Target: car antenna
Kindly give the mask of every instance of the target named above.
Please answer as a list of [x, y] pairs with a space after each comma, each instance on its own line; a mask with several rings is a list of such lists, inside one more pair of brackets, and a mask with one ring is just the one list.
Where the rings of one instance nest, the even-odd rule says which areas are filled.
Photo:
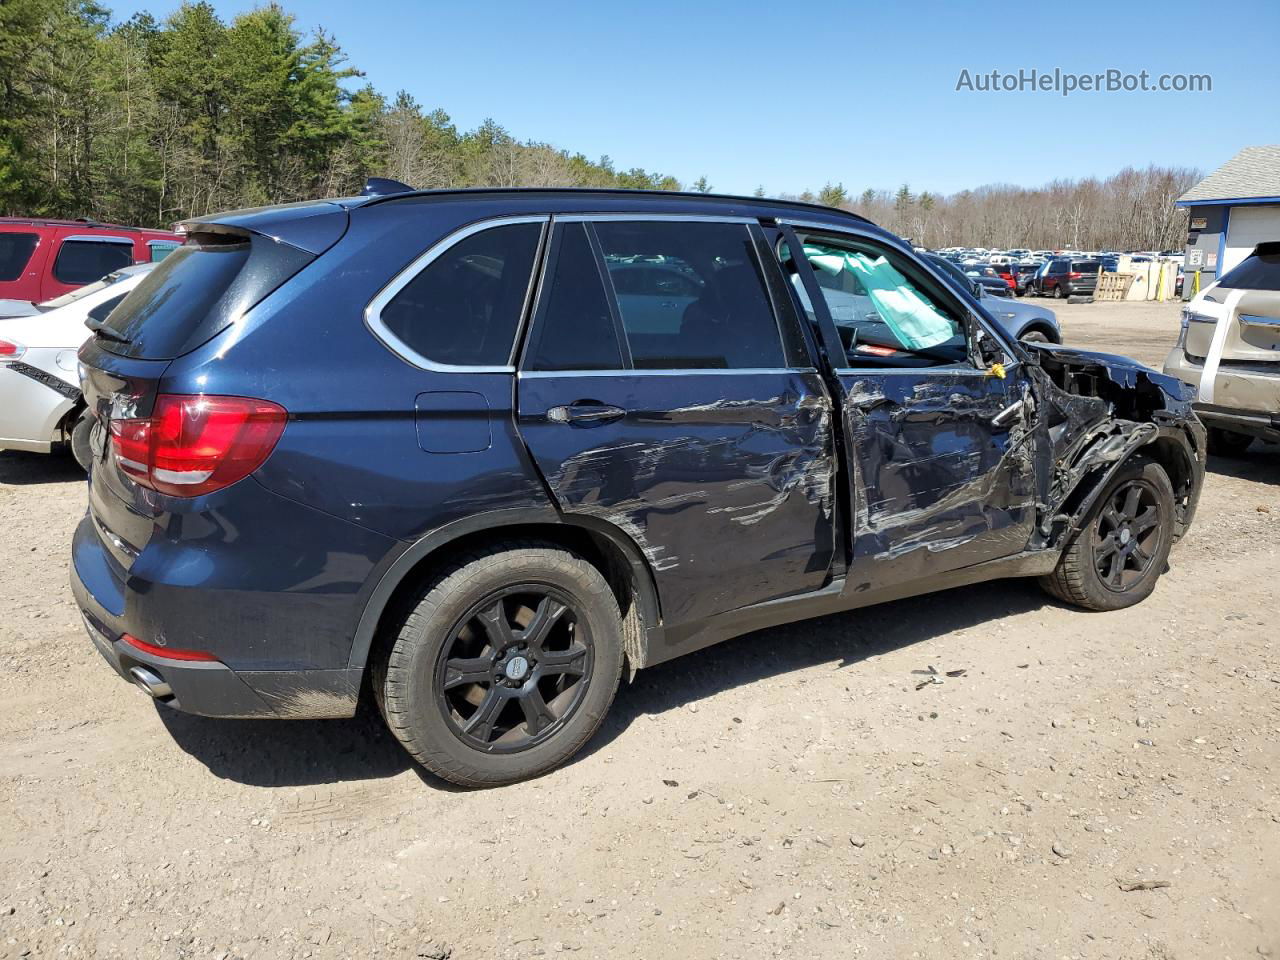
[[390, 178], [374, 177], [369, 177], [360, 195], [372, 197], [382, 196], [409, 192], [413, 192], [414, 188], [402, 182]]

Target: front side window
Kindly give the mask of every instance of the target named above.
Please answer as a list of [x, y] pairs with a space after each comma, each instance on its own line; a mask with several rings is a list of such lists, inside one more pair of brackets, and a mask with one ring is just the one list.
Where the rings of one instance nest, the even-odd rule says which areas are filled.
[[[892, 365], [897, 361], [911, 366], [962, 362], [966, 359], [963, 325], [953, 308], [921, 282], [921, 274], [899, 253], [863, 240], [802, 237], [803, 251], [845, 349], [848, 365]], [[779, 249], [782, 262], [807, 313], [813, 315], [812, 304], [786, 244]]]
[[539, 222], [501, 225], [482, 230], [455, 243], [428, 264], [383, 306], [379, 315], [383, 328], [416, 354], [437, 364], [471, 366], [507, 366], [519, 321], [524, 308], [543, 224]]
[[116, 270], [133, 264], [132, 243], [101, 240], [88, 240], [68, 239], [61, 244], [53, 268], [53, 277], [60, 282], [77, 285], [93, 282]]
[[594, 224], [635, 369], [731, 369], [784, 367], [782, 340], [748, 226], [736, 223], [661, 221], [605, 221]]
[[0, 236], [0, 282], [18, 280], [29, 261], [38, 241], [38, 234], [23, 232], [2, 232]]

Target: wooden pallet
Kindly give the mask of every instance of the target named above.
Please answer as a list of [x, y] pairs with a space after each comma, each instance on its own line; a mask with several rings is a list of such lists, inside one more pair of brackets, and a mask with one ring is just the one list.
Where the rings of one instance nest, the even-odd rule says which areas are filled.
[[1136, 275], [1129, 273], [1116, 273], [1102, 272], [1099, 276], [1093, 299], [1100, 301], [1124, 301], [1134, 281]]

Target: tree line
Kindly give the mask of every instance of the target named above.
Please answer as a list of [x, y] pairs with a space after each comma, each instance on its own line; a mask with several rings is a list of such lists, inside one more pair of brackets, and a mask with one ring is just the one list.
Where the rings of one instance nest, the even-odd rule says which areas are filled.
[[368, 175], [390, 176], [421, 188], [488, 185], [603, 186], [680, 189], [676, 178], [636, 168], [617, 170], [607, 157], [596, 160], [539, 142], [520, 142], [492, 119], [462, 132], [442, 110], [426, 110], [404, 91], [388, 98], [367, 84], [350, 89], [362, 74], [350, 65], [336, 39], [322, 32], [305, 38], [282, 7], [272, 4], [223, 22], [208, 2], [187, 3], [164, 21], [143, 12], [122, 23], [112, 23], [107, 9], [90, 0], [1, 0], [0, 5], [0, 211], [10, 215], [76, 216], [150, 226], [232, 208], [356, 193]]
[[841, 184], [829, 184], [817, 191], [806, 191], [797, 198], [849, 209], [924, 247], [966, 246], [1009, 249], [1154, 250], [1182, 249], [1187, 231], [1187, 212], [1174, 206], [1174, 201], [1204, 175], [1193, 168], [1150, 166], [1144, 169], [1126, 168], [1108, 178], [1058, 179], [1038, 189], [996, 184], [943, 196], [925, 191], [914, 193], [906, 183], [895, 192], [868, 189], [852, 197]]
[[[96, 0], [0, 0], [0, 213], [87, 218], [156, 227], [219, 210], [356, 193], [369, 175], [389, 176], [420, 188], [463, 186], [577, 186], [684, 189], [677, 178], [641, 168], [618, 169], [607, 155], [595, 160], [537, 140], [519, 140], [492, 119], [463, 132], [442, 109], [428, 109], [403, 90], [389, 97], [361, 80], [334, 37], [322, 31], [305, 37], [284, 9], [274, 3], [223, 22], [209, 2], [187, 3], [163, 21], [143, 12], [120, 24]], [[798, 197], [850, 209], [924, 245], [1162, 248], [1180, 246], [1186, 218], [1171, 202], [1198, 177], [1194, 170], [1153, 167], [1122, 172], [1104, 180], [1057, 181], [1039, 189], [992, 185], [944, 197], [904, 185], [895, 193], [871, 189], [852, 196], [838, 183]], [[713, 188], [704, 175], [686, 188], [706, 193]]]

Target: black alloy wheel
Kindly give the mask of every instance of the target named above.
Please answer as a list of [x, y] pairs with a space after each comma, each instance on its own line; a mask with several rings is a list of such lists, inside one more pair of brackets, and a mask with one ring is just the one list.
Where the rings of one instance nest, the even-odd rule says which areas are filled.
[[1092, 532], [1092, 552], [1095, 571], [1102, 585], [1113, 592], [1122, 593], [1131, 589], [1149, 575], [1157, 552], [1163, 519], [1161, 501], [1154, 486], [1143, 478], [1134, 478], [1115, 488], [1108, 496], [1106, 504], [1096, 518]]
[[519, 584], [494, 592], [473, 606], [452, 628], [436, 667], [433, 687], [436, 703], [452, 732], [468, 747], [490, 753], [513, 753], [526, 750], [554, 736], [572, 717], [590, 685], [595, 657], [590, 632], [565, 593], [547, 585]]

